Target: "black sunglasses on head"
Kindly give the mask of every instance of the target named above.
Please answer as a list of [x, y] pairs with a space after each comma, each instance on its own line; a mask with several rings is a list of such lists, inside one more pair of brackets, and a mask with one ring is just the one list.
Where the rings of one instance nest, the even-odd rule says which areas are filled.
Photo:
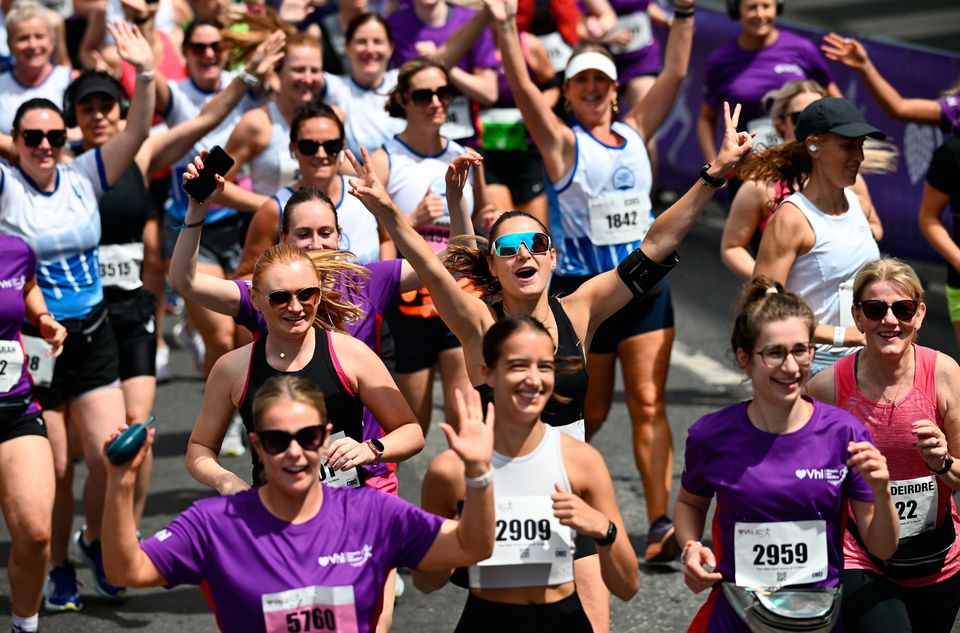
[[881, 320], [886, 316], [888, 309], [892, 311], [894, 317], [901, 321], [907, 321], [913, 318], [917, 311], [919, 306], [919, 302], [915, 300], [899, 300], [889, 304], [884, 301], [878, 300], [861, 301], [857, 304], [866, 318], [875, 321]]
[[448, 104], [454, 93], [454, 89], [449, 85], [439, 86], [436, 90], [426, 89], [427, 88], [414, 90], [409, 93], [409, 100], [418, 106], [423, 107], [431, 104], [435, 95], [442, 104]]
[[274, 430], [261, 431], [256, 434], [265, 452], [272, 455], [280, 454], [287, 450], [292, 440], [296, 440], [301, 449], [308, 451], [317, 451], [322, 446], [325, 434], [325, 428], [323, 424], [303, 428], [292, 434], [286, 431]]
[[220, 53], [222, 48], [222, 42], [217, 41], [215, 42], [206, 43], [192, 42], [187, 45], [187, 49], [196, 55], [203, 55], [209, 47], [215, 54]]
[[19, 133], [27, 147], [35, 148], [40, 146], [44, 138], [48, 140], [51, 147], [57, 148], [61, 148], [65, 145], [67, 138], [67, 133], [65, 129], [55, 129], [44, 132], [43, 130], [27, 129], [19, 131]]
[[286, 308], [295, 296], [299, 303], [312, 305], [317, 301], [321, 293], [321, 288], [314, 286], [304, 288], [294, 292], [286, 290], [275, 290], [265, 294], [270, 306], [276, 309]]
[[316, 155], [321, 147], [327, 156], [332, 157], [336, 156], [343, 149], [344, 143], [343, 139], [333, 139], [325, 141], [321, 141], [306, 139], [301, 139], [296, 142], [297, 151], [306, 156], [312, 156]]

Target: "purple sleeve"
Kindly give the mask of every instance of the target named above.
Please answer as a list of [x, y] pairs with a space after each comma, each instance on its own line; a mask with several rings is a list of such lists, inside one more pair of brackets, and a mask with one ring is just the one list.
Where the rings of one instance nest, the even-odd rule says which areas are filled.
[[370, 272], [366, 287], [368, 298], [376, 311], [382, 314], [397, 303], [400, 292], [400, 287], [402, 260], [395, 259], [368, 263], [367, 267]]
[[471, 49], [469, 57], [470, 61], [470, 70], [479, 69], [497, 68], [498, 64], [496, 56], [496, 48], [491, 30], [486, 27]]
[[415, 569], [433, 544], [445, 519], [425, 511], [401, 498], [375, 491], [371, 491], [377, 495], [380, 507], [376, 515], [381, 518], [381, 529], [385, 532], [383, 541], [389, 543], [390, 559], [389, 566], [394, 567], [404, 567]]
[[707, 498], [713, 497], [715, 492], [713, 487], [707, 480], [703, 471], [704, 461], [701, 455], [700, 447], [703, 443], [697, 436], [696, 427], [691, 427], [688, 431], [685, 450], [685, 461], [681, 479], [682, 487], [690, 493]]
[[714, 54], [710, 55], [705, 63], [704, 76], [704, 94], [703, 103], [712, 108], [717, 109], [720, 101], [720, 95], [722, 87], [719, 80], [719, 68], [722, 55], [717, 55], [722, 51], [715, 51]]
[[941, 108], [941, 130], [945, 133], [960, 133], [960, 95], [949, 95], [951, 96], [942, 97], [937, 100]]
[[264, 333], [266, 329], [262, 316], [258, 310], [254, 306], [250, 296], [250, 286], [246, 280], [234, 280], [240, 293], [240, 303], [237, 314], [234, 318], [234, 322], [246, 328], [253, 334]]
[[205, 551], [204, 513], [195, 504], [151, 537], [141, 542], [140, 547], [151, 560], [166, 582], [165, 586], [169, 588], [184, 584], [198, 585], [204, 577]]
[[[851, 470], [844, 482], [844, 496], [850, 499], [869, 502], [873, 502], [874, 499], [872, 491], [867, 483], [860, 474]], [[859, 421], [855, 421], [855, 425], [852, 429], [850, 441], [859, 442], [864, 441], [874, 443], [868, 430]]]
[[824, 57], [814, 44], [804, 38], [803, 41], [807, 50], [803, 52], [801, 58], [806, 64], [806, 71], [809, 78], [815, 80], [825, 88], [834, 81]]

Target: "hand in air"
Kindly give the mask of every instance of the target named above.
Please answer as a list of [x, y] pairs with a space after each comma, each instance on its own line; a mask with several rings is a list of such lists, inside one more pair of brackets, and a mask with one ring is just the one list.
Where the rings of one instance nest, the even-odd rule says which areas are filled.
[[460, 428], [456, 430], [448, 423], [441, 423], [439, 427], [445, 435], [450, 448], [459, 456], [466, 466], [466, 476], [471, 477], [479, 476], [489, 471], [493, 449], [494, 409], [492, 404], [488, 404], [485, 416], [479, 393], [470, 387], [465, 394], [458, 389], [454, 391]]
[[117, 20], [107, 25], [108, 30], [115, 40], [117, 51], [120, 57], [135, 67], [138, 71], [149, 72], [154, 70], [154, 56], [152, 47], [143, 36], [138, 27], [121, 20]]
[[354, 170], [356, 177], [348, 180], [350, 187], [349, 193], [355, 197], [370, 211], [379, 219], [384, 219], [392, 213], [400, 213], [396, 207], [377, 176], [371, 162], [370, 157], [365, 147], [361, 147], [361, 154], [364, 161], [362, 165], [350, 149], [346, 150], [346, 155]]
[[471, 166], [481, 168], [483, 159], [480, 155], [467, 152], [455, 158], [448, 163], [447, 169], [445, 175], [446, 197], [449, 205], [461, 202], [463, 190], [468, 181], [469, 170]]
[[751, 150], [753, 146], [755, 133], [741, 132], [737, 130], [741, 111], [741, 107], [738, 103], [731, 113], [729, 102], [724, 102], [723, 111], [724, 133], [715, 163], [722, 170], [721, 175], [725, 174], [738, 164]]
[[862, 70], [869, 61], [869, 56], [865, 48], [858, 40], [842, 36], [832, 32], [823, 36], [823, 43], [820, 48], [826, 57], [832, 61], [836, 61], [856, 70]]

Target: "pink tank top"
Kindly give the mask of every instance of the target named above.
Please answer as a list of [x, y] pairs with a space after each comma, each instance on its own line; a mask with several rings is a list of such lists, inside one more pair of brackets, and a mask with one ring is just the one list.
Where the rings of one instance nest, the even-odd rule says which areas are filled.
[[[835, 388], [836, 404], [864, 423], [881, 453], [886, 457], [892, 485], [896, 481], [911, 480], [933, 476], [937, 486], [936, 526], [941, 525], [948, 510], [956, 532], [960, 536], [960, 521], [952, 497], [952, 490], [938, 477], [928, 470], [917, 448], [913, 446], [912, 423], [923, 418], [933, 420], [942, 430], [943, 420], [937, 404], [935, 375], [938, 351], [914, 344], [915, 358], [915, 376], [912, 388], [897, 403], [877, 403], [866, 398], [858, 388], [855, 373], [855, 363], [859, 353], [842, 358], [835, 366]], [[954, 543], [940, 572], [931, 576], [915, 579], [891, 580], [907, 587], [927, 586], [952, 576], [960, 569], [960, 537]], [[844, 535], [845, 568], [866, 570], [883, 575], [857, 540], [847, 530]], [[904, 510], [909, 513], [911, 509], [908, 505]]]

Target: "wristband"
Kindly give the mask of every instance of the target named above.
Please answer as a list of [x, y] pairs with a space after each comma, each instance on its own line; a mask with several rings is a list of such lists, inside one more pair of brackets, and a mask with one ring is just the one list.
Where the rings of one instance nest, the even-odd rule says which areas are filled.
[[845, 328], [841, 326], [835, 326], [834, 329], [833, 341], [833, 345], [837, 347], [844, 347], [845, 335]]
[[483, 489], [491, 485], [493, 481], [493, 470], [491, 466], [484, 475], [476, 477], [464, 477], [465, 484], [468, 488]]
[[262, 82], [255, 76], [244, 69], [237, 72], [237, 77], [247, 85], [252, 88], [259, 88]]
[[179, 231], [186, 229], [194, 228], [202, 226], [205, 224], [205, 219], [202, 219], [196, 222], [180, 224], [172, 227], [171, 226], [172, 230]]
[[711, 167], [711, 163], [707, 163], [700, 168], [699, 175], [700, 181], [709, 188], [715, 190], [722, 188], [727, 182], [725, 178], [719, 178], [712, 176], [708, 173], [708, 169]]
[[54, 319], [53, 315], [50, 312], [46, 311], [47, 312], [42, 312], [37, 315], [34, 321], [34, 326], [38, 328], [39, 328], [40, 323], [40, 319], [44, 316], [48, 316], [52, 319]]
[[150, 70], [148, 71], [140, 71], [137, 73], [137, 77], [142, 79], [146, 81], [153, 81], [156, 76], [156, 70]]
[[924, 462], [928, 469], [929, 470], [934, 473], [941, 476], [947, 474], [951, 470], [954, 463], [953, 458], [947, 455], [944, 461], [944, 464], [942, 468], [938, 470], [933, 469], [929, 465]]
[[685, 19], [693, 17], [695, 13], [695, 10], [692, 6], [691, 8], [685, 9], [676, 8], [673, 15], [675, 19]]

